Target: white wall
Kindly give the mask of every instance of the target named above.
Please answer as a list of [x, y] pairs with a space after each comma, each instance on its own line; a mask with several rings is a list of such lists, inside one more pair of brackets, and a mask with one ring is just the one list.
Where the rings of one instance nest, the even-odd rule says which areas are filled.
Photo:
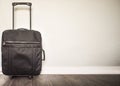
[[[43, 64], [44, 67], [70, 67], [91, 66], [120, 66], [120, 0], [32, 0], [31, 1], [33, 4], [33, 9], [32, 7], [33, 15], [33, 29], [41, 32], [43, 37], [43, 46], [46, 51], [46, 60]], [[12, 8], [11, 5], [12, 1], [19, 1], [17, 0], [0, 0], [0, 32], [2, 33], [3, 30], [10, 29], [12, 24], [11, 19], [11, 12]], [[16, 14], [17, 27], [24, 25], [26, 28], [28, 25], [28, 16], [26, 15], [29, 13], [24, 11], [23, 9], [24, 13], [19, 13], [22, 11], [17, 9]], [[19, 26], [18, 23], [18, 19], [20, 19]], [[25, 1], [30, 1], [31, 0], [28, 0], [22, 0]], [[26, 16], [21, 16], [24, 15]]]

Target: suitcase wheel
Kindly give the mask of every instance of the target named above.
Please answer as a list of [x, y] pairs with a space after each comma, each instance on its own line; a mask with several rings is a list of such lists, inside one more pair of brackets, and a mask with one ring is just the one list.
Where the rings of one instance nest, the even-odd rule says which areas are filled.
[[34, 77], [32, 76], [28, 76], [29, 79], [32, 79]]

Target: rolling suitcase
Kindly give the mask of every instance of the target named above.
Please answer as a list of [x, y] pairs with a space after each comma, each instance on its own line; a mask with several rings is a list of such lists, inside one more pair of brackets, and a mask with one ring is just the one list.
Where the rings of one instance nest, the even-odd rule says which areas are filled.
[[[3, 31], [2, 36], [2, 66], [2, 70], [3, 74], [7, 75], [16, 76], [30, 76], [39, 75], [41, 71], [42, 65], [42, 60], [45, 60], [45, 52], [42, 47], [42, 38], [40, 32], [33, 30], [31, 30], [31, 9], [32, 3], [28, 2], [14, 2], [12, 3], [13, 9], [13, 27], [12, 29]], [[30, 7], [30, 30], [24, 28], [14, 29], [14, 7], [18, 5], [26, 5]]]

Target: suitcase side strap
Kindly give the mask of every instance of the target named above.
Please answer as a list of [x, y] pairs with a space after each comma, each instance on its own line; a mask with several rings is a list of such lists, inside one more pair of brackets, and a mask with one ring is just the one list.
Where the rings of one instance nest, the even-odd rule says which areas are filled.
[[43, 56], [42, 61], [45, 61], [45, 51], [46, 50], [42, 49], [42, 54]]

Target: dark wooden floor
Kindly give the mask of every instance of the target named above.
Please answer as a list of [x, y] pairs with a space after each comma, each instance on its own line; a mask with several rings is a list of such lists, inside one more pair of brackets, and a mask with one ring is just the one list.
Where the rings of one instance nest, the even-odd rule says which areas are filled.
[[37, 77], [32, 78], [34, 79], [30, 79], [27, 77], [17, 77], [12, 79], [6, 76], [2, 75], [0, 75], [0, 86], [120, 86], [120, 75], [41, 75]]

